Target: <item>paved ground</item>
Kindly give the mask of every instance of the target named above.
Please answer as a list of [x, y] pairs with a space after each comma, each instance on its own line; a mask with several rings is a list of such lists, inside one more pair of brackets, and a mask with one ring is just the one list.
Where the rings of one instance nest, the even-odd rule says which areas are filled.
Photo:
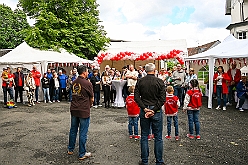
[[[89, 160], [79, 161], [77, 156], [78, 152], [78, 146], [76, 149], [74, 155], [68, 156], [66, 153], [67, 149], [69, 126], [70, 120], [69, 105], [66, 101], [60, 103], [46, 104], [42, 103], [33, 107], [28, 107], [24, 105], [20, 105], [16, 109], [4, 109], [1, 103], [0, 108], [0, 164], [5, 165], [48, 164], [60, 165], [65, 164], [77, 165], [78, 164], [87, 164], [116, 165], [122, 164], [127, 165], [136, 165], [140, 158], [140, 154], [139, 141], [130, 140], [128, 137], [127, 124], [127, 117], [125, 109], [106, 109], [104, 108], [92, 109], [87, 148], [94, 155]], [[187, 119], [185, 113], [179, 112], [179, 125], [181, 138], [180, 141], [170, 140], [164, 139], [164, 157], [165, 163], [170, 165], [177, 164], [191, 165], [194, 164], [239, 164], [237, 165], [247, 164], [248, 158], [248, 111], [240, 112], [233, 107], [228, 107], [227, 111], [203, 108], [200, 115], [202, 140], [190, 140], [185, 137], [187, 130]], [[150, 164], [154, 164], [153, 141], [150, 141]], [[164, 135], [166, 135], [166, 124], [164, 119]], [[207, 105], [205, 97], [203, 105]]]

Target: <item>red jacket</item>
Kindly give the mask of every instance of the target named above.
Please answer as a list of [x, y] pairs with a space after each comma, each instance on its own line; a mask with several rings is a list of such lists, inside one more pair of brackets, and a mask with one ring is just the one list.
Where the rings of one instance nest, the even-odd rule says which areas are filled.
[[165, 111], [165, 115], [168, 116], [176, 116], [178, 111], [178, 105], [180, 105], [180, 103], [178, 97], [172, 94], [167, 94], [165, 104], [164, 102]]
[[138, 105], [135, 101], [134, 99], [134, 95], [132, 92], [126, 99], [126, 105], [129, 118], [130, 117], [138, 117], [140, 112], [140, 109]]
[[231, 73], [231, 70], [233, 69], [230, 68], [227, 73], [231, 80], [229, 81], [234, 81], [235, 83], [236, 86], [240, 81], [241, 79], [241, 73], [240, 69], [236, 69], [236, 73], [234, 77], [234, 80]]
[[202, 94], [200, 90], [198, 89], [192, 89], [187, 91], [186, 95], [189, 95], [190, 99], [189, 104], [188, 103], [187, 107], [190, 107], [190, 109], [199, 109], [202, 105]]
[[[224, 94], [228, 94], [228, 85], [231, 79], [230, 78], [227, 73], [223, 73], [222, 78], [223, 76], [222, 83], [222, 93]], [[214, 82], [214, 93], [216, 93], [217, 80], [215, 79], [218, 77], [218, 73], [215, 73], [213, 78]]]
[[32, 70], [31, 72], [34, 79], [35, 83], [36, 86], [40, 86], [40, 81], [41, 73], [40, 72], [36, 70]]

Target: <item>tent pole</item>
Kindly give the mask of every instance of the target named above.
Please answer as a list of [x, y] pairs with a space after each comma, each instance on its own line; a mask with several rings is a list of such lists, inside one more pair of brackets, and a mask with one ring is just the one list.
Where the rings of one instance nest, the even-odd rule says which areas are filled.
[[211, 109], [212, 109], [212, 102], [213, 86], [213, 79], [214, 73], [215, 59], [213, 57], [209, 57], [208, 61], [209, 60], [208, 64], [209, 62], [209, 87], [208, 102], [208, 108]]

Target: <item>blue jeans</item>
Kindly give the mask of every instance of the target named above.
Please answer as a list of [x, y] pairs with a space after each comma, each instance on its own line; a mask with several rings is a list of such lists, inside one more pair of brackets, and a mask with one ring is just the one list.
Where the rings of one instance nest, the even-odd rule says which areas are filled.
[[71, 126], [69, 136], [69, 140], [68, 151], [73, 151], [75, 148], [76, 139], [78, 130], [79, 127], [79, 156], [80, 158], [84, 156], [86, 152], [86, 147], [87, 135], [90, 121], [90, 117], [88, 118], [82, 118], [76, 117], [71, 115]]
[[240, 99], [239, 102], [239, 109], [241, 109], [244, 103], [246, 98], [248, 98], [248, 95], [246, 93], [244, 94], [240, 97], [238, 98]]
[[8, 104], [7, 103], [7, 91], [9, 93], [10, 97], [10, 99], [14, 101], [13, 94], [13, 88], [3, 87], [2, 86], [4, 98], [4, 105]]
[[178, 97], [180, 102], [180, 106], [183, 106], [182, 96], [183, 92], [183, 88], [182, 88], [179, 86], [174, 86], [174, 95]]
[[200, 135], [200, 129], [199, 114], [199, 110], [187, 110], [188, 120], [189, 129], [189, 133], [192, 135], [194, 135], [194, 131], [193, 124], [194, 122], [195, 127], [196, 135]]
[[[148, 138], [147, 138], [149, 134], [150, 130], [150, 123], [152, 123], [152, 131], [154, 135], [155, 139], [154, 146], [154, 152], [156, 159], [156, 164], [160, 164], [164, 162], [163, 159], [163, 141], [162, 137], [163, 127], [163, 117], [162, 110], [161, 110], [153, 115], [155, 116], [149, 118], [145, 118], [145, 113], [143, 109], [141, 109], [140, 112], [140, 118], [141, 134], [141, 138], [140, 142], [141, 146], [141, 157], [142, 161], [144, 164], [148, 164], [149, 151]], [[153, 106], [149, 106], [146, 108], [153, 108]]]
[[100, 91], [98, 91], [96, 92], [95, 90], [94, 95], [94, 101], [93, 105], [96, 106], [94, 105], [99, 105], [100, 97]]
[[227, 102], [227, 98], [225, 93], [224, 95], [223, 92], [222, 85], [218, 85], [216, 86], [217, 100], [218, 106], [222, 105], [221, 104], [221, 94], [223, 98], [223, 106], [225, 107]]
[[45, 102], [46, 100], [50, 101], [49, 88], [43, 88], [44, 100]]
[[139, 117], [128, 117], [129, 123], [128, 122], [128, 127], [129, 135], [133, 135], [133, 126], [134, 128], [134, 135], [138, 135], [138, 125]]
[[174, 122], [175, 132], [175, 136], [178, 136], [179, 135], [178, 124], [178, 116], [177, 115], [175, 116], [167, 116], [167, 135], [169, 135], [170, 137], [171, 133], [171, 128], [172, 118]]
[[68, 92], [69, 94], [69, 102], [73, 101], [72, 100], [72, 86], [70, 86], [70, 88]]
[[54, 91], [53, 100], [55, 101], [59, 100], [59, 89], [56, 89], [55, 87]]
[[38, 96], [39, 90], [39, 86], [36, 86], [35, 93], [36, 103], [38, 100]]

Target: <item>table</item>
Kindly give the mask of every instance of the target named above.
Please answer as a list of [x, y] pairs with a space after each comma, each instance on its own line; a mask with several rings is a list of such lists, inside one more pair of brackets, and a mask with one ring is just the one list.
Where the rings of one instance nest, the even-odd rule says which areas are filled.
[[126, 83], [127, 80], [112, 80], [112, 84], [115, 86], [116, 90], [116, 98], [114, 104], [115, 107], [125, 107], [125, 103], [122, 95], [122, 91], [123, 87]]

